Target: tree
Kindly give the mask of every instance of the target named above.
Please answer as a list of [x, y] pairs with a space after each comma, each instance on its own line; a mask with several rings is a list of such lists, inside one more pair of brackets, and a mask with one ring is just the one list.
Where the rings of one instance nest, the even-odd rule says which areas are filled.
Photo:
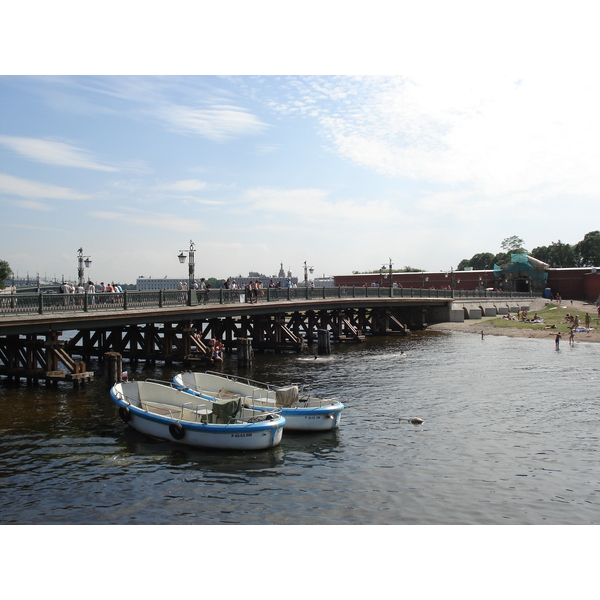
[[5, 281], [11, 276], [12, 272], [8, 262], [4, 261], [5, 260], [0, 260], [0, 290], [6, 287]]
[[596, 230], [585, 234], [584, 239], [575, 245], [575, 253], [579, 258], [581, 266], [600, 266], [600, 231]]
[[424, 269], [416, 268], [409, 266], [403, 266], [405, 267], [398, 272], [424, 272]]
[[575, 267], [579, 266], [579, 259], [575, 251], [574, 247], [567, 243], [562, 243], [559, 238], [558, 242], [552, 242], [550, 246], [544, 246], [535, 248], [531, 254], [533, 257], [547, 263], [552, 267]]
[[531, 256], [535, 258], [552, 266], [552, 262], [551, 251], [550, 247], [546, 246], [539, 247], [535, 247], [531, 252]]
[[494, 255], [488, 252], [475, 254], [470, 261], [470, 265], [473, 269], [478, 270], [485, 270], [492, 269], [494, 264]]
[[523, 248], [525, 241], [517, 236], [511, 236], [503, 240], [501, 244], [501, 248], [507, 253], [522, 253], [527, 251]]
[[212, 289], [216, 289], [224, 287], [225, 281], [225, 279], [219, 279], [212, 277], [210, 277], [206, 279], [205, 283], [211, 287]]
[[494, 262], [494, 255], [488, 252], [486, 253], [479, 253], [474, 255], [469, 259], [464, 259], [458, 264], [457, 269], [458, 271], [464, 270], [469, 267], [476, 270], [488, 270], [493, 268]]
[[494, 264], [501, 266], [510, 262], [510, 253], [506, 252], [502, 252], [497, 254], [494, 256]]

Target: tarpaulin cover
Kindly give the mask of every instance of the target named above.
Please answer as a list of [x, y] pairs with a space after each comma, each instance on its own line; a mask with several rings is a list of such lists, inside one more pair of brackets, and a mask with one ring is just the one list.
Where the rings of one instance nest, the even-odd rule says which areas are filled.
[[212, 410], [214, 415], [227, 423], [237, 414], [241, 400], [238, 398], [236, 399], [226, 399], [214, 401], [211, 405]]
[[288, 407], [292, 406], [298, 399], [298, 386], [289, 386], [289, 387], [277, 389], [276, 392], [276, 406]]

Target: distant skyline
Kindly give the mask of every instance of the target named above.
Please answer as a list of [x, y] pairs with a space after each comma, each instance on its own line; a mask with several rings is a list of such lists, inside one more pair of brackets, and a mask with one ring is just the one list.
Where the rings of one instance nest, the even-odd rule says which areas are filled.
[[[273, 276], [282, 266], [301, 279], [305, 260], [317, 277], [376, 270], [391, 259], [395, 270], [408, 266], [429, 271], [448, 270], [478, 252], [498, 253], [503, 239], [517, 234], [529, 249], [554, 242], [577, 243], [587, 232], [598, 229], [600, 177], [597, 158], [600, 123], [595, 117], [600, 101], [597, 36], [584, 12], [564, 13], [558, 4], [544, 3], [545, 10], [507, 2], [501, 14], [461, 2], [429, 14], [426, 8], [404, 6], [394, 28], [386, 19], [338, 17], [346, 28], [339, 47], [341, 62], [330, 59], [321, 40], [312, 54], [297, 45], [302, 34], [292, 32], [281, 56], [268, 56], [259, 36], [270, 28], [266, 25], [240, 35], [243, 50], [219, 60], [192, 60], [219, 38], [214, 34], [187, 59], [173, 58], [179, 73], [207, 73], [198, 75], [151, 75], [170, 70], [152, 62], [152, 46], [145, 40], [150, 57], [137, 69], [129, 56], [92, 54], [81, 66], [64, 60], [51, 43], [21, 67], [0, 64], [0, 255], [19, 276], [76, 277], [78, 247], [92, 258], [91, 279], [133, 284], [138, 276], [187, 279], [187, 268], [176, 256], [195, 242], [197, 277], [247, 276], [251, 270]], [[371, 21], [379, 26], [369, 34], [371, 57], [349, 27], [366, 27]], [[304, 14], [298, 24], [317, 26]], [[300, 70], [302, 49], [309, 55]]]

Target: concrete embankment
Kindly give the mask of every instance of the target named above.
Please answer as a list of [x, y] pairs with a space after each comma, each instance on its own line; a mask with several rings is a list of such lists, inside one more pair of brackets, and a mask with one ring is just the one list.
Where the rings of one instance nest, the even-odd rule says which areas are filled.
[[[496, 317], [484, 317], [476, 319], [468, 319], [463, 322], [447, 322], [430, 325], [427, 330], [436, 331], [455, 331], [471, 333], [481, 335], [500, 335], [509, 337], [530, 338], [536, 338], [552, 340], [556, 333], [556, 330], [530, 329], [517, 327], [515, 321], [515, 327], [496, 327], [492, 322]], [[562, 301], [561, 306], [566, 307], [576, 314], [593, 313], [592, 326], [596, 328], [590, 332], [575, 333], [576, 342], [600, 342], [600, 327], [597, 320], [596, 305], [576, 300]], [[548, 300], [540, 297], [526, 300], [530, 312], [540, 311], [546, 307]], [[562, 340], [566, 341], [565, 333]]]

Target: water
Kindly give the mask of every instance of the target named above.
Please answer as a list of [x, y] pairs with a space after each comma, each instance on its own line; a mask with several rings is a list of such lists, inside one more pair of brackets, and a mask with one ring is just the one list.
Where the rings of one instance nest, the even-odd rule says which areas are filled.
[[[0, 387], [0, 524], [316, 524], [320, 525], [591, 524], [600, 522], [599, 403], [600, 346], [591, 343], [563, 344], [557, 353], [552, 339], [521, 339], [442, 332], [425, 332], [404, 337], [373, 339], [364, 344], [334, 346], [332, 356], [314, 358], [313, 354], [257, 355], [248, 376], [278, 384], [309, 382], [315, 392], [342, 397], [346, 407], [339, 431], [321, 434], [284, 433], [283, 444], [267, 452], [239, 453], [191, 449], [167, 442], [152, 441], [126, 427], [119, 419], [101, 377], [84, 388]], [[177, 368], [139, 368], [134, 377], [171, 379]], [[223, 370], [236, 373], [238, 364], [231, 358]], [[403, 419], [418, 416], [426, 421], [416, 426]]]

